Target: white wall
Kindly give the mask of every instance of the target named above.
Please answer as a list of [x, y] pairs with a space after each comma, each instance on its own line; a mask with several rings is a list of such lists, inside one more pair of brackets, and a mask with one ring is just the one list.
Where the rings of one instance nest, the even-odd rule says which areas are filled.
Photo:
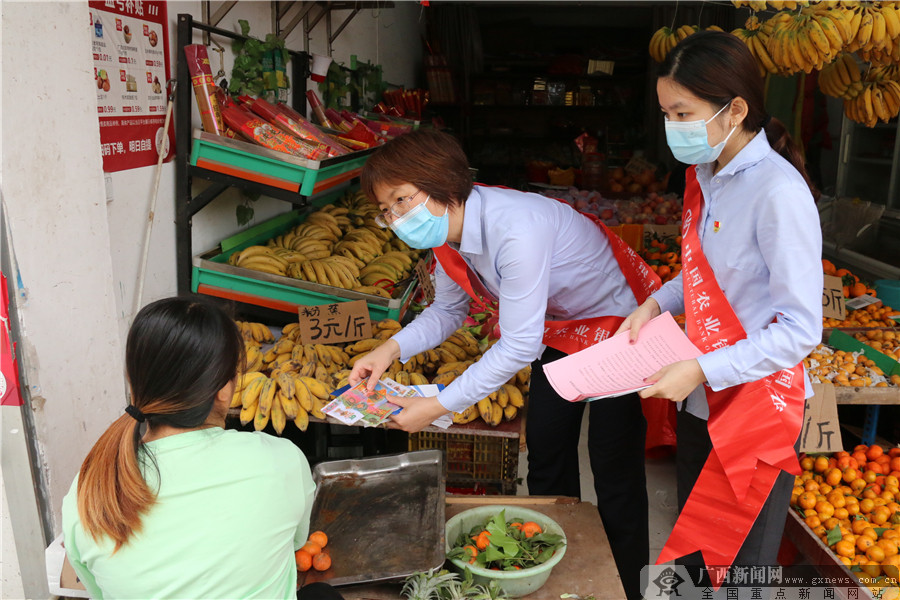
[[[101, 163], [87, 2], [83, 1], [48, 2], [2, 2], [3, 154], [0, 174], [13, 248], [22, 283], [15, 300], [19, 306], [23, 340], [20, 364], [29, 383], [44, 476], [48, 482], [54, 534], [59, 532], [59, 506], [90, 445], [126, 405], [123, 366], [124, 336], [131, 319], [142, 242], [156, 166], [110, 174], [108, 191]], [[421, 59], [418, 4], [400, 1], [393, 9], [360, 12], [334, 44], [334, 57], [348, 64], [350, 54], [385, 65], [385, 79], [396, 84], [415, 86]], [[162, 168], [142, 304], [176, 293], [173, 161]], [[195, 254], [215, 246], [222, 238], [239, 231], [234, 214], [240, 197], [230, 190], [194, 218], [193, 248]], [[237, 20], [246, 17], [256, 38], [271, 31], [270, 2], [239, 2], [218, 26], [238, 31]], [[171, 74], [175, 75], [176, 15], [187, 11], [200, 20], [200, 2], [169, 2]], [[289, 204], [264, 198], [255, 203], [256, 222], [291, 209]], [[324, 21], [318, 24], [310, 49], [324, 53]], [[299, 30], [288, 39], [291, 49], [304, 49]], [[226, 71], [231, 71], [230, 44], [226, 43]], [[335, 28], [347, 12], [335, 12]], [[5, 481], [6, 492], [14, 484]]]

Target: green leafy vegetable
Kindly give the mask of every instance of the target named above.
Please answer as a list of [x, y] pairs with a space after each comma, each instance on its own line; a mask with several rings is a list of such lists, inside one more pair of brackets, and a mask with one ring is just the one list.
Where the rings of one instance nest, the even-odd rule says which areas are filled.
[[[541, 532], [528, 537], [522, 530], [522, 519], [506, 520], [504, 510], [489, 519], [483, 525], [473, 527], [469, 532], [460, 532], [447, 556], [452, 559], [471, 563], [483, 568], [505, 570], [515, 570], [528, 568], [547, 562], [564, 544], [562, 535]], [[477, 539], [484, 530], [489, 534], [489, 542], [483, 550], [477, 551]], [[471, 548], [476, 548], [477, 553], [473, 558]]]

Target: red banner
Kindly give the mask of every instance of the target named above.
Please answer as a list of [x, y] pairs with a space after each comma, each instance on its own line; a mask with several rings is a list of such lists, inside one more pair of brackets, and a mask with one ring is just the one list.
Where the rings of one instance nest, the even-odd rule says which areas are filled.
[[167, 103], [166, 84], [169, 78], [169, 53], [166, 2], [151, 0], [90, 0], [89, 8], [101, 144], [104, 172], [113, 172], [157, 164], [158, 149], [165, 139], [168, 148], [165, 161], [174, 157], [174, 127], [170, 125], [167, 135], [162, 135]]
[[[658, 559], [657, 565], [701, 550], [715, 589], [720, 587], [725, 576], [724, 567], [731, 567], [782, 469], [797, 476], [800, 472], [794, 445], [800, 433], [805, 391], [803, 364], [799, 364], [759, 380], [715, 392], [704, 385], [709, 408], [708, 429], [713, 448]], [[702, 217], [703, 196], [693, 166], [686, 171], [687, 186], [684, 199], [682, 269], [685, 296], [686, 332], [690, 340], [705, 354], [729, 346], [748, 336], [718, 283], [701, 247], [697, 223]]]
[[19, 391], [18, 367], [14, 357], [14, 346], [11, 340], [9, 322], [7, 279], [4, 274], [0, 272], [0, 406], [21, 406], [23, 401]]

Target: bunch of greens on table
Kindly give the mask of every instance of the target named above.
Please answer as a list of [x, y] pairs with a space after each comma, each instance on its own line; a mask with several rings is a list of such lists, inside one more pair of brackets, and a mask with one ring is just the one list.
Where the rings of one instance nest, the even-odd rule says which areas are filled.
[[517, 517], [507, 522], [504, 510], [490, 518], [483, 526], [475, 526], [468, 532], [460, 532], [447, 557], [469, 563], [483, 568], [510, 571], [537, 566], [547, 561], [565, 544], [561, 535], [546, 533], [534, 522], [525, 522]]

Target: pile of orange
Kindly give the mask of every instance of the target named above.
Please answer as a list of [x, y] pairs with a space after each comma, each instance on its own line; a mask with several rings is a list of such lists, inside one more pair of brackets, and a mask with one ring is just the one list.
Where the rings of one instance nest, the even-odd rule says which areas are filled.
[[835, 265], [826, 259], [822, 259], [823, 270], [824, 274], [842, 278], [843, 288], [843, 296], [846, 298], [853, 298], [864, 295], [876, 296], [876, 291], [865, 283], [860, 281], [859, 277], [855, 275], [845, 268], [837, 269]]
[[856, 328], [883, 327], [893, 327], [898, 324], [890, 317], [900, 315], [900, 311], [894, 309], [879, 302], [853, 311], [848, 314], [844, 320], [840, 320], [831, 318], [823, 318], [823, 326], [827, 328], [841, 327]]
[[658, 274], [664, 284], [675, 277], [681, 272], [681, 235], [673, 238], [661, 239], [655, 237], [650, 241], [649, 246], [645, 246], [640, 254], [654, 272]]
[[888, 581], [894, 586], [900, 576], [900, 482], [900, 448], [892, 448], [887, 452], [879, 445], [857, 445], [852, 452], [842, 451], [833, 455], [803, 456], [800, 462], [803, 472], [795, 481], [790, 505], [799, 513], [807, 525], [863, 583], [872, 583], [877, 577], [881, 583]]
[[306, 543], [299, 549], [295, 553], [295, 561], [298, 570], [302, 572], [308, 571], [312, 568], [318, 571], [324, 571], [330, 568], [332, 563], [330, 555], [324, 549], [328, 542], [328, 537], [323, 531], [317, 531], [310, 534]]
[[862, 332], [856, 333], [854, 337], [859, 341], [868, 345], [874, 349], [891, 357], [900, 362], [900, 333], [889, 330], [872, 329], [864, 333]]
[[891, 385], [900, 385], [900, 375], [893, 375], [887, 378], [882, 370], [870, 359], [865, 354], [836, 350], [824, 344], [819, 344], [803, 362], [812, 383], [825, 383], [829, 382], [836, 386], [855, 387], [887, 387]]

